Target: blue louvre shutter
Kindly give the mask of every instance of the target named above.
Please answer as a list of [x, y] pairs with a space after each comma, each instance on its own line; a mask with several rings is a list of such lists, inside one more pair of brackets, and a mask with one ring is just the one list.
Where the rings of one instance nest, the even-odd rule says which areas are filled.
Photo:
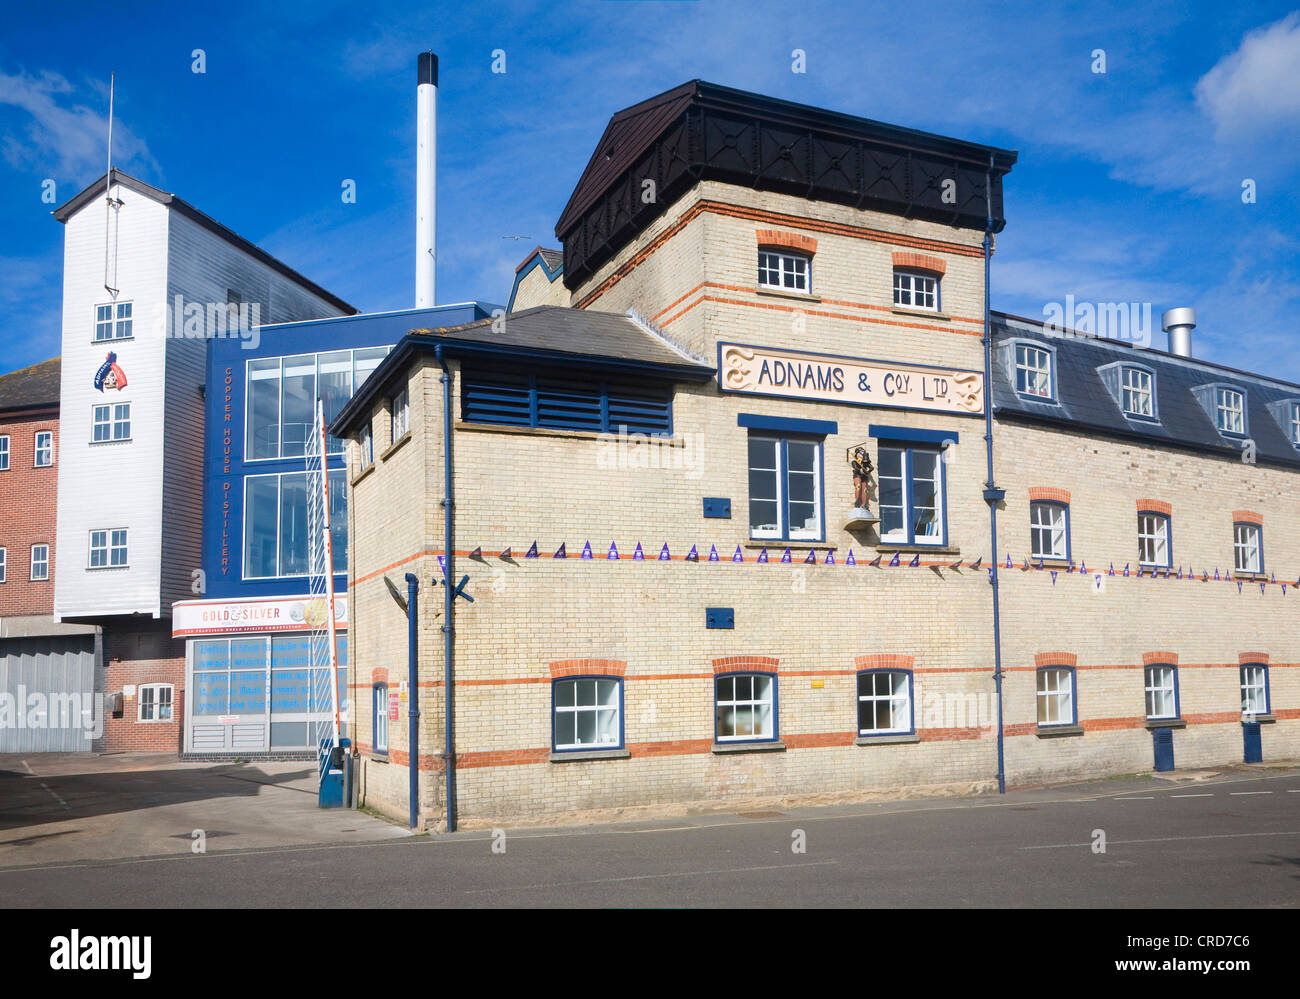
[[478, 373], [467, 373], [463, 381], [462, 400], [462, 411], [463, 419], [470, 422], [480, 422], [527, 426], [531, 425], [530, 397], [531, 393], [530, 380], [526, 375], [496, 374], [488, 377]]
[[598, 373], [585, 377], [544, 369], [534, 374], [517, 369], [478, 370], [463, 369], [462, 418], [467, 421], [585, 431], [618, 433], [623, 426], [629, 434], [671, 434], [671, 384], [624, 379], [602, 379]]
[[669, 387], [653, 385], [639, 385], [635, 383], [610, 383], [606, 385], [608, 401], [608, 430], [616, 434], [621, 426], [627, 426], [627, 433], [654, 434], [671, 434], [671, 396]]
[[576, 430], [602, 431], [602, 395], [599, 382], [539, 375], [537, 379], [537, 420], [539, 426]]

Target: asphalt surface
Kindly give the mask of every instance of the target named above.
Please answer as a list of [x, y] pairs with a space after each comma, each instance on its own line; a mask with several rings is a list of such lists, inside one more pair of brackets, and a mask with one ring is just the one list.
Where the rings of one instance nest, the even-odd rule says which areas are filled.
[[578, 907], [967, 907], [1188, 908], [1300, 906], [1300, 769], [1234, 767], [1200, 779], [1136, 776], [1059, 788], [1016, 791], [1000, 797], [901, 801], [743, 814], [713, 814], [609, 826], [489, 831], [412, 837], [379, 828], [385, 839], [239, 848], [211, 840], [206, 854], [194, 855], [185, 841], [154, 855], [29, 864], [10, 853], [0, 858], [0, 906], [7, 907]]

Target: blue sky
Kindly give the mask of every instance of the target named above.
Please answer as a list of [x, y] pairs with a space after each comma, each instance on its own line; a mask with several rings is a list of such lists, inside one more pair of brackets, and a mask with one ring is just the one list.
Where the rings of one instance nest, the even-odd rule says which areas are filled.
[[[11, 4], [0, 44], [0, 214], [0, 370], [12, 370], [58, 353], [63, 231], [40, 198], [44, 179], [54, 179], [60, 204], [103, 173], [108, 76], [116, 71], [115, 164], [178, 195], [367, 312], [413, 304], [415, 57], [424, 48], [440, 54], [438, 301], [505, 301], [516, 264], [535, 243], [557, 246], [553, 225], [611, 113], [692, 77], [1021, 151], [1006, 186], [1007, 219], [993, 263], [993, 308], [1033, 317], [1064, 300], [1151, 302], [1154, 313], [1185, 304], [1197, 308], [1196, 353], [1207, 359], [1300, 381], [1300, 13], [1286, 4], [863, 4], [710, 0], [582, 0], [565, 3], [305, 3], [192, 5], [119, 2], [96, 13]], [[356, 180], [356, 204], [340, 199], [343, 179]], [[806, 51], [806, 73], [791, 72], [794, 48]], [[205, 52], [206, 73], [190, 71], [195, 48]], [[506, 73], [491, 72], [497, 49], [506, 52]], [[1254, 204], [1241, 200], [1246, 178], [1256, 185]], [[1105, 73], [1093, 72], [1097, 48], [1105, 51]]]

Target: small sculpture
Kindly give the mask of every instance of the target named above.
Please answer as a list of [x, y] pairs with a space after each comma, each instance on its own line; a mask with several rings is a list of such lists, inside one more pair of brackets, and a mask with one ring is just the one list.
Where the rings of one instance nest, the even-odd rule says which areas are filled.
[[867, 499], [869, 479], [874, 467], [869, 455], [864, 447], [859, 446], [854, 449], [851, 462], [854, 484], [854, 508], [859, 509], [866, 509], [868, 505]]

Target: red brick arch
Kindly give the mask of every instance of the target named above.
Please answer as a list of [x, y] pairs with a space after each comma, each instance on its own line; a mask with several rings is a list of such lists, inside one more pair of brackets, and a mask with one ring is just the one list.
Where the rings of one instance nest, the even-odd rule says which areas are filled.
[[780, 660], [774, 657], [751, 655], [736, 655], [712, 659], [712, 670], [715, 675], [725, 673], [754, 670], [760, 672], [777, 672]]
[[606, 659], [568, 659], [550, 662], [549, 667], [551, 678], [580, 675], [603, 675], [624, 677], [626, 673], [626, 662], [622, 661]]
[[926, 271], [941, 275], [946, 274], [946, 262], [940, 258], [925, 254], [909, 251], [901, 251], [892, 253], [893, 267]]
[[371, 684], [382, 683], [387, 684], [389, 677], [389, 670], [385, 667], [376, 667], [371, 672]]
[[1234, 510], [1232, 514], [1234, 523], [1249, 523], [1262, 526], [1263, 516], [1257, 512], [1248, 510]]
[[1049, 667], [1077, 667], [1077, 655], [1065, 652], [1044, 652], [1035, 655], [1035, 664], [1036, 668]]
[[1179, 657], [1177, 653], [1169, 651], [1150, 651], [1142, 654], [1142, 661], [1144, 666], [1155, 664], [1165, 664], [1177, 666], [1179, 661]]
[[758, 229], [756, 233], [757, 244], [761, 247], [779, 247], [793, 250], [810, 255], [816, 254], [818, 243], [816, 239], [800, 234], [771, 229]]
[[1045, 486], [1029, 487], [1029, 501], [1049, 501], [1069, 505], [1071, 493], [1067, 490]]
[[1269, 654], [1261, 651], [1240, 653], [1238, 658], [1239, 665], [1252, 664], [1257, 664], [1268, 665], [1270, 660]]
[[1170, 503], [1152, 498], [1141, 498], [1136, 501], [1137, 510], [1140, 512], [1152, 512], [1162, 514], [1169, 517], [1172, 513], [1172, 507]]
[[886, 669], [899, 670], [913, 670], [914, 656], [895, 653], [873, 653], [856, 656], [854, 660], [856, 670]]

